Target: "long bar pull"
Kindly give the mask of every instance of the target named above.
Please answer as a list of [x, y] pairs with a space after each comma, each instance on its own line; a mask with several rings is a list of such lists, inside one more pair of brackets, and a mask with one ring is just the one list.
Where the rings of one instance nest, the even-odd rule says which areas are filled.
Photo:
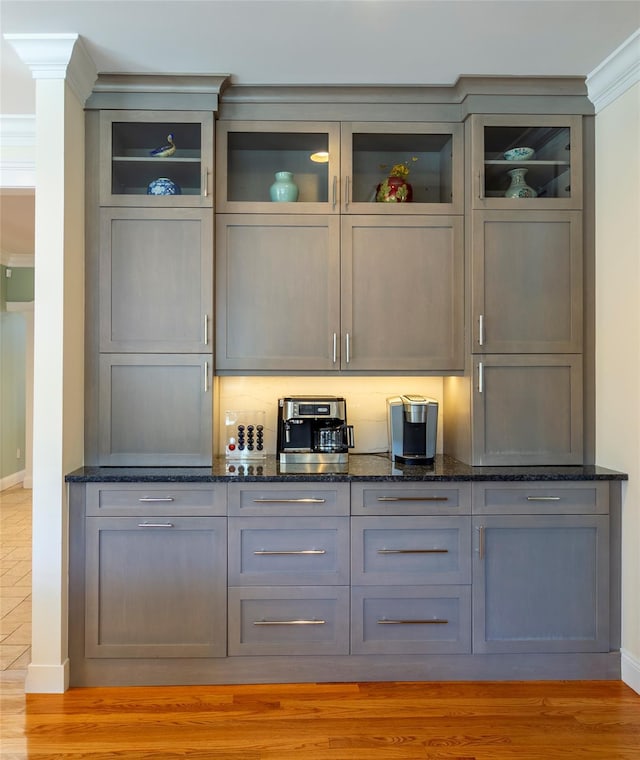
[[337, 184], [338, 180], [337, 175], [334, 175], [333, 179], [332, 194], [332, 210], [335, 210], [337, 203]]
[[323, 498], [308, 497], [304, 498], [284, 499], [280, 499], [258, 498], [253, 500], [254, 503], [305, 503], [325, 503], [326, 500]]
[[209, 341], [209, 321], [208, 316], [206, 313], [204, 316], [204, 345], [208, 345]]
[[337, 334], [335, 331], [333, 334], [333, 363], [335, 364], [337, 361]]
[[478, 367], [478, 392], [483, 394], [484, 382], [484, 377], [483, 362], [479, 362]]
[[204, 392], [207, 393], [209, 389], [209, 378], [208, 374], [209, 370], [209, 362], [205, 360], [204, 365]]
[[299, 620], [273, 621], [270, 620], [254, 621], [253, 625], [258, 626], [280, 626], [303, 625], [326, 625], [326, 620], [311, 620], [301, 619]]
[[345, 209], [346, 211], [349, 207], [350, 199], [349, 195], [350, 189], [350, 177], [347, 175], [345, 179]]
[[480, 313], [479, 318], [479, 329], [478, 342], [479, 346], [484, 346], [484, 315]]
[[140, 502], [150, 503], [167, 502], [173, 502], [175, 497], [141, 497], [137, 500]]
[[479, 559], [483, 561], [485, 554], [485, 530], [484, 526], [478, 526], [479, 542], [479, 546], [478, 550], [479, 554]]
[[202, 186], [203, 184], [203, 196], [208, 198], [209, 190], [208, 186], [209, 180], [209, 176], [208, 167], [205, 166], [203, 169]]
[[427, 554], [444, 553], [448, 553], [449, 549], [437, 548], [432, 549], [378, 549], [376, 553], [381, 554]]
[[320, 550], [311, 549], [309, 550], [256, 550], [252, 553], [257, 556], [280, 556], [303, 555], [322, 555], [326, 554], [326, 550], [318, 549]]
[[527, 496], [527, 501], [540, 501], [544, 502], [555, 501], [560, 501], [561, 497], [557, 496]]
[[484, 178], [484, 172], [479, 170], [478, 177], [478, 186], [479, 198], [483, 200], [485, 196], [484, 185], [485, 185]]
[[138, 528], [172, 528], [175, 526], [170, 523], [149, 523], [145, 522], [145, 523], [138, 524]]
[[413, 620], [407, 619], [381, 619], [376, 622], [381, 625], [432, 625], [447, 624], [450, 622], [446, 619], [417, 619]]
[[346, 349], [346, 363], [349, 364], [350, 362], [351, 357], [350, 352], [350, 345], [351, 341], [349, 332], [347, 332], [345, 337]]
[[378, 502], [398, 502], [407, 501], [411, 502], [414, 501], [445, 502], [449, 500], [449, 497], [445, 496], [427, 496], [405, 497], [398, 497], [385, 496], [376, 498]]

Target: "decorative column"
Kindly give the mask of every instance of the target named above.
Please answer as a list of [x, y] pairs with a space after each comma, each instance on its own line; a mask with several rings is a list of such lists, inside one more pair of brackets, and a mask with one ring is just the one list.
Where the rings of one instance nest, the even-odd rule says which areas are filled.
[[84, 104], [98, 73], [78, 34], [30, 35], [5, 35], [36, 80], [35, 276], [33, 438], [32, 659], [27, 671], [26, 692], [59, 693], [68, 687], [67, 489], [64, 481], [65, 473], [83, 464], [84, 345]]

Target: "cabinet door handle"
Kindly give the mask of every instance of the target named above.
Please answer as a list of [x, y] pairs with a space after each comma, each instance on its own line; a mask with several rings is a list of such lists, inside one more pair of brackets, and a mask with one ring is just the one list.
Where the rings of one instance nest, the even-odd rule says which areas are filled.
[[209, 379], [208, 375], [209, 369], [209, 362], [205, 360], [204, 365], [204, 392], [207, 393], [209, 389]]
[[479, 543], [478, 547], [479, 559], [483, 561], [485, 554], [485, 526], [479, 526], [477, 530], [478, 530]]
[[478, 190], [479, 198], [483, 200], [485, 196], [484, 187], [484, 173], [481, 169], [478, 174]]
[[484, 376], [483, 363], [479, 361], [478, 368], [478, 392], [483, 394], [484, 382]]
[[144, 523], [138, 524], [138, 528], [172, 528], [175, 526], [170, 523], [150, 523], [146, 522]]
[[325, 503], [326, 500], [323, 498], [308, 497], [304, 498], [288, 499], [278, 499], [258, 498], [253, 500], [254, 503], [313, 503]]
[[208, 326], [209, 322], [207, 313], [206, 315], [205, 313], [203, 321], [204, 333], [204, 345], [208, 345], [209, 341]]
[[350, 189], [350, 177], [347, 175], [345, 179], [345, 209], [346, 211], [349, 207], [350, 199], [349, 195]]
[[203, 196], [207, 198], [209, 193], [208, 186], [208, 179], [209, 175], [208, 168], [205, 166], [203, 169], [202, 183], [203, 189]]
[[333, 178], [332, 189], [332, 210], [335, 210], [337, 203], [337, 191], [338, 179], [336, 174]]
[[268, 620], [254, 621], [253, 625], [258, 626], [280, 626], [303, 625], [326, 625], [326, 620], [311, 620], [301, 619], [299, 620], [294, 620], [276, 621]]
[[479, 346], [484, 346], [484, 318], [483, 314], [479, 314], [479, 329], [478, 342]]
[[527, 496], [527, 501], [540, 501], [544, 502], [555, 501], [560, 501], [561, 497], [557, 496]]
[[399, 502], [406, 501], [411, 502], [415, 501], [444, 502], [448, 501], [450, 497], [442, 496], [426, 496], [404, 497], [398, 497], [385, 496], [376, 498], [378, 502]]
[[405, 619], [380, 619], [376, 622], [381, 625], [432, 625], [447, 624], [450, 622], [445, 619], [417, 619], [413, 620]]
[[137, 500], [140, 502], [150, 503], [167, 502], [173, 502], [175, 497], [141, 497]]
[[305, 550], [256, 550], [252, 553], [257, 556], [276, 556], [309, 555], [322, 555], [326, 554], [326, 550], [320, 549], [309, 549]]
[[335, 364], [337, 361], [337, 334], [335, 331], [333, 334], [333, 363]]
[[346, 351], [346, 363], [349, 364], [350, 362], [351, 357], [350, 352], [350, 347], [351, 341], [349, 332], [347, 332], [345, 337]]
[[448, 553], [449, 549], [436, 548], [432, 549], [378, 549], [376, 553], [380, 554], [425, 554], [444, 553]]

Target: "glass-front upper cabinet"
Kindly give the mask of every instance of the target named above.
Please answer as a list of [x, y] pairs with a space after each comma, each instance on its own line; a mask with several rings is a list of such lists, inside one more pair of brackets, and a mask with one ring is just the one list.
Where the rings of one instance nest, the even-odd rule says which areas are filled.
[[473, 182], [472, 196], [474, 208], [512, 209], [516, 208], [577, 209], [582, 208], [582, 133], [580, 116], [495, 116], [474, 115], [470, 120], [472, 140]]
[[461, 124], [398, 122], [364, 122], [360, 123], [343, 123], [342, 128], [342, 211], [349, 213], [442, 214], [463, 213], [463, 129]]
[[382, 213], [387, 214], [462, 213], [463, 203], [463, 125], [420, 123], [365, 123], [258, 121], [219, 121], [216, 127], [217, 153], [216, 179], [217, 189], [217, 211], [272, 213]]
[[339, 209], [339, 172], [340, 168], [339, 141], [340, 130], [339, 123], [272, 121], [219, 121], [216, 126], [217, 155], [216, 178], [217, 195], [216, 202], [217, 210], [226, 212], [291, 213], [297, 211], [308, 213], [330, 213]]
[[207, 207], [213, 205], [213, 113], [184, 111], [102, 111], [100, 115], [101, 152], [100, 205], [137, 206]]

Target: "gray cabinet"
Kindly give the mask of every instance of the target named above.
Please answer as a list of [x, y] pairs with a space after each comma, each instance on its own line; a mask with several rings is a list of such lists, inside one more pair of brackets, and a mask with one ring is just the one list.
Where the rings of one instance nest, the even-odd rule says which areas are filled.
[[463, 368], [463, 225], [461, 217], [414, 216], [343, 216], [341, 236], [336, 217], [318, 215], [219, 215], [217, 220], [216, 279], [217, 324], [216, 331], [216, 365], [218, 370], [317, 371], [445, 371]]
[[609, 587], [610, 579], [608, 488], [602, 483], [555, 484], [529, 483], [525, 485], [476, 483], [474, 487], [473, 648], [478, 653], [606, 652], [609, 648]]
[[518, 211], [474, 211], [472, 219], [473, 272], [472, 280], [473, 353], [579, 353], [582, 349], [583, 328], [582, 269], [582, 219], [579, 211], [551, 212], [522, 210]]
[[173, 465], [209, 465], [212, 457], [212, 369], [208, 357], [196, 354], [101, 354], [100, 359], [99, 390], [99, 460], [101, 465], [145, 465], [150, 466]]
[[100, 348], [101, 352], [210, 353], [213, 310], [213, 222], [211, 212], [197, 209], [136, 209], [103, 208], [101, 212], [100, 297]]
[[155, 482], [151, 483], [90, 483], [86, 485], [83, 546], [84, 566], [84, 654], [85, 658], [128, 659], [130, 669], [134, 660], [149, 658], [205, 658], [226, 656], [226, 601], [227, 568], [226, 485], [216, 484]]

